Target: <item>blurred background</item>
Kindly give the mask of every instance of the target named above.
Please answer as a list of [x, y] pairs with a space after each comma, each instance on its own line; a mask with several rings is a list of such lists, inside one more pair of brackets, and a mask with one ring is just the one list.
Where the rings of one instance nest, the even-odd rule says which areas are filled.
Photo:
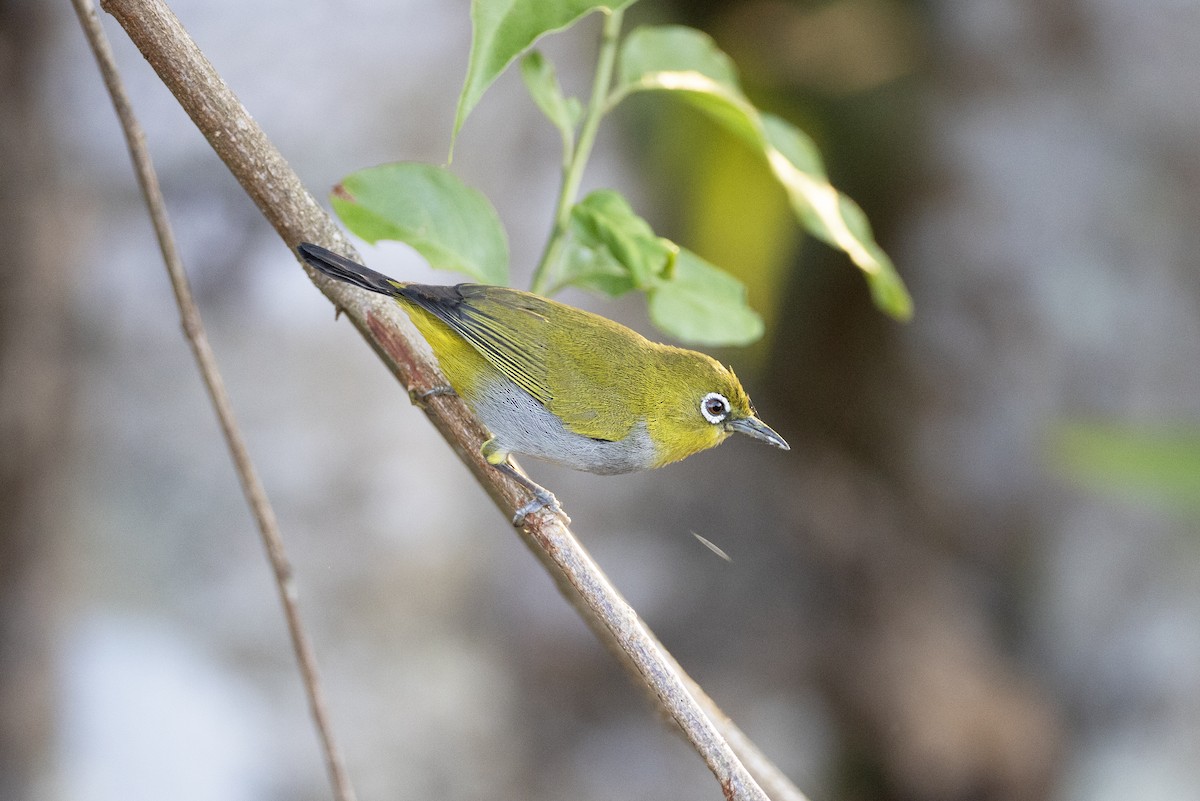
[[[762, 164], [698, 115], [665, 102], [633, 100], [604, 126], [584, 188], [618, 187], [659, 231], [742, 277], [771, 331], [759, 346], [726, 354], [790, 454], [738, 440], [661, 472], [609, 479], [526, 465], [564, 501], [585, 544], [684, 666], [814, 801], [1194, 800], [1200, 781], [1200, 225], [1200, 5], [1184, 0], [864, 0], [644, 3], [628, 22], [680, 22], [706, 29], [737, 62], [752, 100], [800, 125], [818, 141], [836, 185], [861, 203], [915, 297], [915, 320], [897, 325], [872, 308], [862, 278], [843, 255], [802, 237]], [[0, 0], [0, 193], [7, 243], [0, 260], [0, 797], [7, 799], [323, 799], [330, 795], [268, 569], [186, 344], [111, 107], [68, 3]], [[721, 793], [699, 759], [665, 727], [347, 322], [333, 313], [115, 24], [105, 19], [153, 154], [215, 351], [290, 549], [339, 734], [360, 799], [719, 799]], [[396, 159], [443, 163], [470, 38], [468, 3], [427, 0], [273, 3], [177, 0], [174, 11], [317, 196], [354, 169]], [[558, 141], [511, 70], [487, 94], [461, 135], [453, 170], [492, 199], [509, 230], [516, 283], [526, 282], [548, 229], [557, 183]], [[600, 26], [596, 17], [544, 43], [569, 92], [586, 92]], [[414, 280], [449, 282], [400, 245], [361, 248], [372, 267]], [[638, 300], [615, 303], [566, 296], [652, 334]], [[691, 532], [715, 542], [733, 561], [718, 559]]]

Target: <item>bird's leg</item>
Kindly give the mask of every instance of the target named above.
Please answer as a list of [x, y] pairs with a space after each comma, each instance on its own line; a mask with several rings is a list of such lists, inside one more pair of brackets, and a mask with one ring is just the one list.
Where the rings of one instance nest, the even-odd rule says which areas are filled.
[[508, 476], [525, 488], [533, 495], [532, 499], [522, 506], [515, 512], [512, 522], [514, 526], [520, 526], [527, 517], [543, 509], [547, 509], [562, 518], [565, 523], [570, 524], [570, 520], [557, 499], [553, 494], [520, 473], [507, 461], [500, 464], [494, 465], [496, 469]]
[[554, 495], [516, 470], [508, 460], [509, 454], [496, 446], [493, 438], [484, 443], [481, 450], [485, 458], [495, 469], [511, 478], [531, 493], [533, 498], [517, 510], [512, 521], [513, 526], [521, 526], [527, 517], [543, 509], [547, 509], [562, 518], [568, 525], [571, 521]]

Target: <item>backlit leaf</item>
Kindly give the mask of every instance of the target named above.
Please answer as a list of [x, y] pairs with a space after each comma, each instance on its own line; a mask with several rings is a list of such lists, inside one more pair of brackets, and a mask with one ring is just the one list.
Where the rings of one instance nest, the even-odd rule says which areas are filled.
[[786, 121], [758, 111], [743, 94], [730, 60], [705, 33], [679, 26], [637, 28], [626, 40], [619, 55], [618, 82], [609, 101], [611, 105], [636, 92], [666, 91], [696, 107], [760, 152], [787, 193], [794, 212], [806, 230], [831, 245], [844, 251], [865, 275], [876, 305], [897, 319], [908, 319], [912, 312], [911, 299], [893, 264], [875, 241], [869, 225], [859, 206], [831, 186], [816, 148], [811, 139]]

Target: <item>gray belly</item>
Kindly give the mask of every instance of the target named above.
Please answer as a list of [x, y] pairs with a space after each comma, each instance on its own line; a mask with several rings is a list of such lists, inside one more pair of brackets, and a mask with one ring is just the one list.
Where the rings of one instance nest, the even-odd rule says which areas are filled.
[[654, 447], [649, 438], [645, 423], [640, 421], [625, 439], [618, 441], [597, 440], [567, 430], [559, 419], [534, 398], [511, 382], [498, 380], [476, 397], [465, 399], [496, 439], [496, 444], [504, 451], [533, 457], [575, 469], [600, 474], [615, 474], [633, 472], [651, 467], [654, 461]]

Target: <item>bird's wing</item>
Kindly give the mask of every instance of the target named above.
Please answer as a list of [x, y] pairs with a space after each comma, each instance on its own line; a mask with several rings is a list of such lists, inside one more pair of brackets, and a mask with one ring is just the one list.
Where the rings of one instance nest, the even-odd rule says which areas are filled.
[[453, 286], [435, 286], [408, 284], [399, 292], [403, 298], [435, 316], [471, 345], [500, 372], [544, 405], [548, 404], [552, 397], [546, 368], [546, 341], [543, 330], [546, 324], [546, 317], [541, 306], [547, 301], [531, 294], [499, 287], [469, 284]]
[[619, 441], [626, 437], [639, 419], [637, 411], [630, 406], [631, 389], [648, 377], [637, 375], [637, 362], [630, 359], [624, 335], [611, 336], [603, 328], [578, 335], [565, 346], [549, 354], [549, 373], [557, 390], [548, 407], [570, 431], [596, 440]]
[[485, 285], [463, 284], [451, 287], [409, 284], [400, 291], [403, 298], [437, 317], [478, 351], [494, 367], [554, 413], [571, 432], [596, 439], [614, 441], [625, 438], [636, 422], [623, 402], [633, 365], [630, 340], [638, 336], [602, 317], [522, 291]]

